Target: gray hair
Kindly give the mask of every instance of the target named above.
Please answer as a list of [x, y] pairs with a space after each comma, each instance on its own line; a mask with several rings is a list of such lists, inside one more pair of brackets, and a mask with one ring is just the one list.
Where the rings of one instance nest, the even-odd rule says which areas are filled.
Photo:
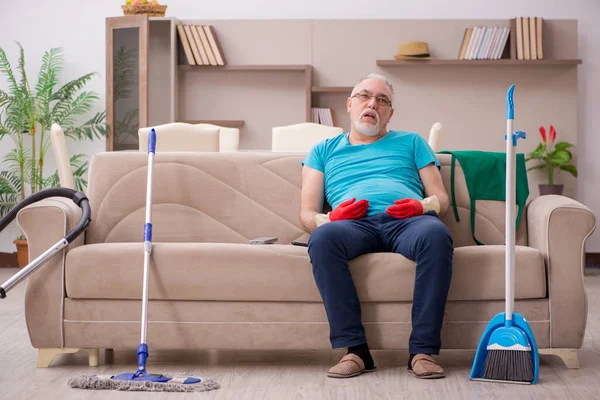
[[393, 98], [394, 94], [394, 90], [392, 85], [390, 81], [384, 76], [380, 74], [376, 73], [369, 73], [369, 74], [361, 78], [357, 84], [354, 87], [351, 93], [351, 97], [352, 96], [357, 92], [358, 87], [362, 81], [369, 79], [376, 79], [381, 81], [385, 83], [390, 90]]

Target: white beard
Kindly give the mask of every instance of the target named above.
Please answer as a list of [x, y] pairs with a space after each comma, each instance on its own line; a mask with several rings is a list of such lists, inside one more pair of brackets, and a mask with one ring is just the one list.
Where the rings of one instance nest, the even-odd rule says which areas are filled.
[[378, 135], [380, 127], [379, 115], [375, 112], [376, 118], [376, 122], [373, 126], [373, 124], [364, 123], [360, 122], [363, 115], [359, 116], [359, 118], [355, 122], [355, 127], [357, 131], [366, 136], [373, 137]]

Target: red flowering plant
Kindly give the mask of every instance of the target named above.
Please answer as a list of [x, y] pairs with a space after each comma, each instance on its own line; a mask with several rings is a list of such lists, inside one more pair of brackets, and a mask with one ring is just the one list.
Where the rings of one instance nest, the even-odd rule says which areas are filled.
[[569, 149], [574, 146], [567, 142], [563, 141], [555, 143], [556, 137], [556, 130], [551, 124], [547, 135], [545, 127], [540, 126], [539, 130], [542, 140], [535, 150], [527, 154], [526, 162], [532, 160], [537, 160], [538, 164], [527, 169], [527, 171], [538, 169], [546, 170], [549, 184], [554, 184], [554, 173], [556, 168], [570, 173], [577, 178], [577, 168], [571, 164], [572, 159], [572, 155]]

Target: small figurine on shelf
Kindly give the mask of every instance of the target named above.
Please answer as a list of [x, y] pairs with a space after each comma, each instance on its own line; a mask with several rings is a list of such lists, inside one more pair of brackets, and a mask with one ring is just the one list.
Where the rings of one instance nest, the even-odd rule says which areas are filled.
[[157, 0], [126, 0], [126, 4], [121, 6], [123, 10], [124, 15], [128, 16], [133, 15], [139, 15], [146, 14], [151, 17], [164, 17], [167, 7], [168, 6], [159, 4]]

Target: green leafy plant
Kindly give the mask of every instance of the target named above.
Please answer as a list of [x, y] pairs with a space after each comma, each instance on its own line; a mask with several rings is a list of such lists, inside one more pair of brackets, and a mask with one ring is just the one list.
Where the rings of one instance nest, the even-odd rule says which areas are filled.
[[[17, 41], [19, 49], [18, 66], [13, 70], [4, 49], [0, 48], [0, 72], [7, 78], [8, 88], [7, 92], [0, 90], [0, 140], [8, 136], [13, 140], [14, 146], [5, 156], [4, 165], [8, 168], [0, 173], [0, 218], [27, 196], [48, 187], [59, 187], [58, 172], [44, 177], [44, 160], [51, 143], [49, 132], [52, 124], [57, 122], [63, 129], [65, 136], [75, 140], [91, 140], [106, 136], [105, 111], [96, 113], [83, 123], [77, 124], [77, 117], [85, 115], [90, 112], [95, 101], [100, 98], [93, 91], [83, 90], [96, 73], [88, 73], [59, 87], [59, 76], [62, 71], [63, 60], [61, 48], [52, 48], [43, 55], [40, 68], [35, 86], [31, 87], [26, 73], [24, 49]], [[82, 153], [70, 157], [77, 189], [83, 191], [88, 184], [84, 179], [88, 166]], [[16, 72], [21, 76], [17, 80]]]
[[569, 150], [573, 145], [565, 141], [555, 143], [556, 137], [556, 129], [550, 124], [548, 137], [546, 134], [546, 130], [542, 125], [538, 128], [543, 141], [537, 146], [535, 150], [527, 154], [526, 162], [533, 160], [538, 161], [538, 164], [527, 169], [529, 171], [539, 169], [546, 171], [548, 179], [548, 184], [554, 184], [555, 172], [557, 168], [560, 170], [565, 171], [577, 177], [578, 173], [577, 168], [571, 163], [572, 159], [572, 154]]

